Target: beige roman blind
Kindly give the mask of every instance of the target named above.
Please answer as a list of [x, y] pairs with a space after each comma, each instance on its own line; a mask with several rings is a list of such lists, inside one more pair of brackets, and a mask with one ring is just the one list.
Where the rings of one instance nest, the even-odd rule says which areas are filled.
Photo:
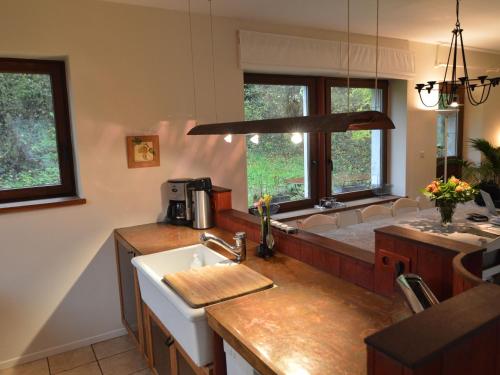
[[[240, 66], [244, 71], [258, 72], [308, 74], [347, 75], [347, 43], [341, 41], [316, 39], [243, 30], [239, 30], [238, 34], [239, 42]], [[408, 50], [384, 47], [379, 47], [379, 78], [408, 79], [413, 78], [415, 66], [413, 53]], [[351, 43], [350, 51], [350, 66], [351, 76], [364, 77], [375, 77], [376, 48], [372, 45]]]

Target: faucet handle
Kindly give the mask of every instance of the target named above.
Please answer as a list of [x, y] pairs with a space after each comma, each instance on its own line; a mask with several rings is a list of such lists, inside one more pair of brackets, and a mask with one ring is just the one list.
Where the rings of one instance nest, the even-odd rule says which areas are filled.
[[236, 232], [233, 238], [233, 239], [237, 240], [238, 239], [246, 239], [247, 235], [246, 237], [246, 232]]
[[204, 242], [208, 240], [208, 237], [209, 233], [207, 232], [203, 232], [205, 233], [200, 234], [200, 241]]

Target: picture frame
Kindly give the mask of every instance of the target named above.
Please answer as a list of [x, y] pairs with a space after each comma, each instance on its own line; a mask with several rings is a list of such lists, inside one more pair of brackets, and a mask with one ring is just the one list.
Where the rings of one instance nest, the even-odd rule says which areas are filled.
[[127, 158], [128, 168], [134, 168], [153, 167], [161, 165], [160, 164], [159, 135], [143, 135], [141, 136], [126, 136], [127, 154]]

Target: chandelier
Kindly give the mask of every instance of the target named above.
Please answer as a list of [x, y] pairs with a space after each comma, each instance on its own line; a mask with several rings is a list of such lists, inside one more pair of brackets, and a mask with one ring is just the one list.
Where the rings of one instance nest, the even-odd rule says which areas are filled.
[[[447, 63], [443, 81], [439, 82], [435, 81], [429, 81], [426, 83], [418, 83], [415, 87], [419, 94], [420, 99], [425, 107], [434, 107], [438, 105], [446, 107], [458, 107], [458, 91], [463, 86], [468, 100], [473, 106], [477, 106], [483, 103], [488, 99], [491, 88], [497, 86], [500, 82], [500, 77], [490, 78], [485, 75], [474, 78], [469, 78], [462, 36], [463, 29], [461, 27], [459, 19], [459, 4], [460, 0], [456, 0], [456, 22], [455, 27], [452, 31], [452, 38], [449, 50]], [[429, 94], [433, 91], [438, 91], [439, 93], [437, 102], [431, 105], [426, 104], [422, 97], [422, 91], [426, 92]], [[464, 76], [457, 77], [457, 61], [460, 54], [462, 58]], [[451, 76], [448, 80], [448, 73], [451, 69]], [[450, 67], [450, 59], [453, 57], [452, 65]]]

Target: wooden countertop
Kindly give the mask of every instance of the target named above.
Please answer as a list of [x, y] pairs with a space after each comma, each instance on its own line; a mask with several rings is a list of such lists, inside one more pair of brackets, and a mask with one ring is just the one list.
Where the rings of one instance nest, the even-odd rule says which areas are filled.
[[[254, 256], [255, 243], [249, 241], [247, 259], [243, 264], [273, 280], [278, 287], [210, 306], [207, 311], [210, 326], [263, 375], [299, 373], [320, 374], [366, 374], [366, 350], [364, 338], [409, 315], [409, 311], [399, 299], [391, 300], [380, 296], [279, 253], [268, 261]], [[115, 232], [118, 238], [143, 255], [197, 243], [201, 231], [164, 224], [147, 224], [134, 227], [117, 229]], [[232, 234], [215, 228], [208, 231], [232, 242]], [[221, 250], [221, 254], [230, 255]]]
[[393, 225], [374, 229], [376, 233], [388, 234], [394, 236], [434, 246], [457, 253], [470, 253], [478, 251], [485, 251], [484, 247], [446, 238], [439, 236], [411, 229]]
[[415, 368], [454, 344], [466, 336], [472, 335], [480, 329], [493, 321], [498, 320], [500, 309], [500, 286], [485, 283], [420, 313], [410, 319], [402, 321], [390, 327], [367, 338], [366, 343], [409, 368]]

